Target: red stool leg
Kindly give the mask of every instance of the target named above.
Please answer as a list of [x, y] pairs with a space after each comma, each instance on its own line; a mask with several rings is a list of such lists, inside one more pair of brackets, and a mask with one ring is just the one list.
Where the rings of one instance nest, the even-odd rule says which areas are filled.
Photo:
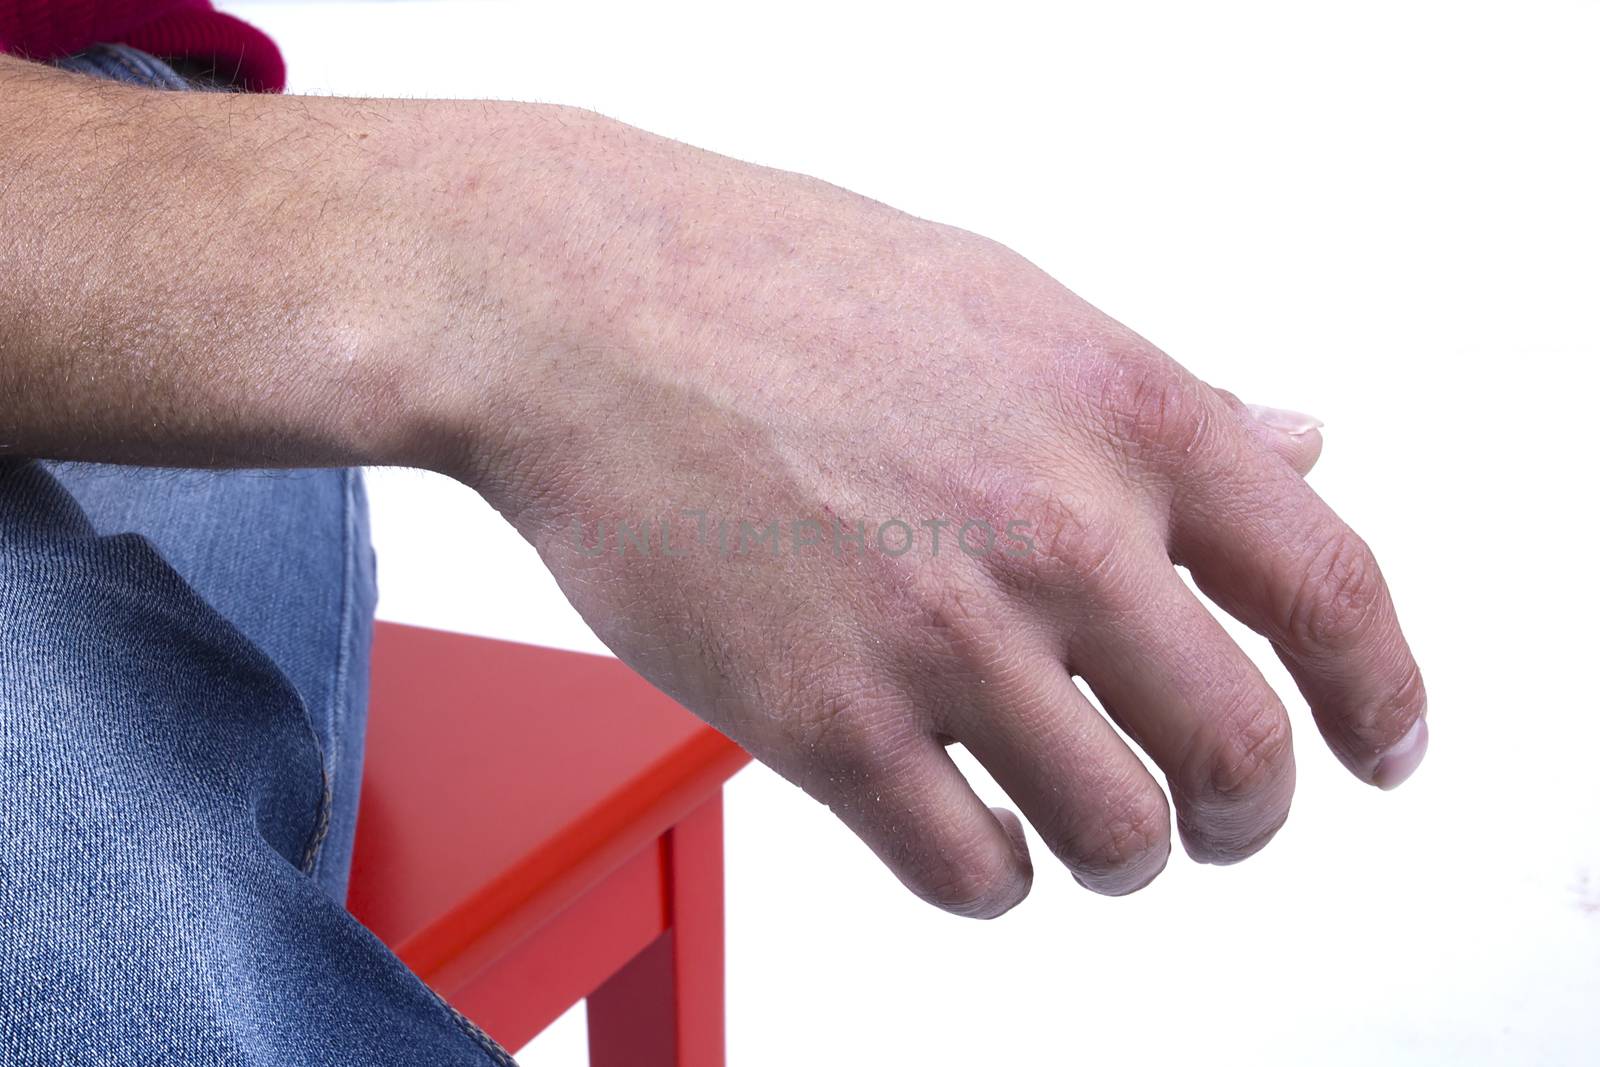
[[668, 831], [666, 853], [669, 930], [587, 997], [590, 1067], [725, 1067], [722, 810], [720, 791]]

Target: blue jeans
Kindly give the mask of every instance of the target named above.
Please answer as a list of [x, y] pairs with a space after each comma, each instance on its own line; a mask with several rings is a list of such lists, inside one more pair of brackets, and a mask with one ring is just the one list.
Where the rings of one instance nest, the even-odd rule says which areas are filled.
[[[359, 789], [375, 583], [361, 479], [357, 470], [198, 472], [0, 459], [0, 1064], [482, 1065], [511, 1062], [502, 1050], [426, 988], [343, 908]], [[63, 65], [171, 89], [184, 83], [170, 68], [130, 50], [106, 47]]]

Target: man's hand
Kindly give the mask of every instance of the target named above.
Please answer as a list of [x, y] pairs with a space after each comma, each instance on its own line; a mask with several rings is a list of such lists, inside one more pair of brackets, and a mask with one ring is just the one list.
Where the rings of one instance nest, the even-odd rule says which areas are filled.
[[1295, 778], [1284, 706], [1175, 572], [1182, 565], [1214, 601], [1270, 638], [1299, 684], [1330, 747], [1359, 778], [1384, 787], [1404, 779], [1425, 750], [1424, 691], [1371, 552], [1301, 480], [1321, 441], [1306, 424], [1272, 427], [1002, 247], [810, 180], [717, 157], [575, 110], [517, 105], [177, 96], [99, 85], [2, 61], [0, 234], [0, 450], [111, 461], [226, 465], [404, 463], [441, 469], [477, 487], [535, 544], [582, 615], [625, 661], [835, 810], [918, 895], [961, 914], [997, 915], [1025, 895], [1031, 872], [1016, 817], [983, 806], [944, 751], [960, 741], [986, 765], [1063, 862], [1091, 889], [1124, 894], [1150, 881], [1168, 858], [1170, 823], [1164, 792], [1072, 680], [1077, 674], [1166, 775], [1186, 848], [1201, 861], [1233, 862], [1261, 848], [1285, 819]]
[[522, 197], [502, 187], [492, 203], [536, 202], [557, 187], [568, 212], [557, 234], [531, 236], [486, 205], [475, 240], [513, 283], [558, 261], [577, 277], [554, 340], [548, 315], [527, 326], [546, 345], [513, 345], [493, 364], [474, 481], [539, 549], [570, 599], [618, 656], [835, 810], [918, 895], [961, 914], [996, 915], [1025, 894], [1031, 872], [1015, 817], [984, 807], [944, 751], [958, 741], [979, 757], [1078, 880], [1101, 893], [1126, 893], [1152, 880], [1169, 856], [1169, 813], [1161, 787], [1071, 679], [1081, 675], [1113, 718], [1165, 772], [1186, 849], [1203, 862], [1232, 863], [1260, 849], [1286, 819], [1295, 777], [1287, 715], [1258, 671], [1177, 575], [1184, 566], [1211, 598], [1271, 640], [1301, 687], [1331, 748], [1359, 778], [1384, 787], [1399, 783], [1422, 756], [1424, 691], [1372, 553], [1301, 479], [1321, 439], [1270, 427], [1005, 248], [809, 179], [729, 161], [583, 114], [567, 112], [552, 152], [579, 180]]

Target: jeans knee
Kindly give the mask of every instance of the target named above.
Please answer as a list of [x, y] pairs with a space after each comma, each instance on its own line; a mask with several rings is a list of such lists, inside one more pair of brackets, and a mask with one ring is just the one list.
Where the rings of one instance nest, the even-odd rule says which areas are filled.
[[61, 831], [53, 815], [67, 804], [83, 811], [129, 811], [203, 843], [231, 833], [258, 834], [296, 866], [310, 865], [328, 812], [321, 751], [296, 688], [271, 660], [194, 592], [145, 537], [129, 534], [101, 538], [74, 525], [69, 511], [46, 490], [31, 500], [26, 530], [12, 522], [0, 547], [0, 813], [11, 824], [38, 822], [27, 835], [35, 840]]

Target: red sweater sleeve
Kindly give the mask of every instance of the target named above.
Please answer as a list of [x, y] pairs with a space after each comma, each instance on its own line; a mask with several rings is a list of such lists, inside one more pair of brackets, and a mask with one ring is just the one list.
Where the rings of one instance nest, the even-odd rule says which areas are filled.
[[77, 52], [95, 43], [123, 43], [164, 58], [186, 58], [209, 63], [250, 91], [281, 92], [285, 82], [285, 65], [275, 45], [263, 32], [233, 16], [215, 11], [208, 0], [0, 0], [0, 51], [45, 61]]

